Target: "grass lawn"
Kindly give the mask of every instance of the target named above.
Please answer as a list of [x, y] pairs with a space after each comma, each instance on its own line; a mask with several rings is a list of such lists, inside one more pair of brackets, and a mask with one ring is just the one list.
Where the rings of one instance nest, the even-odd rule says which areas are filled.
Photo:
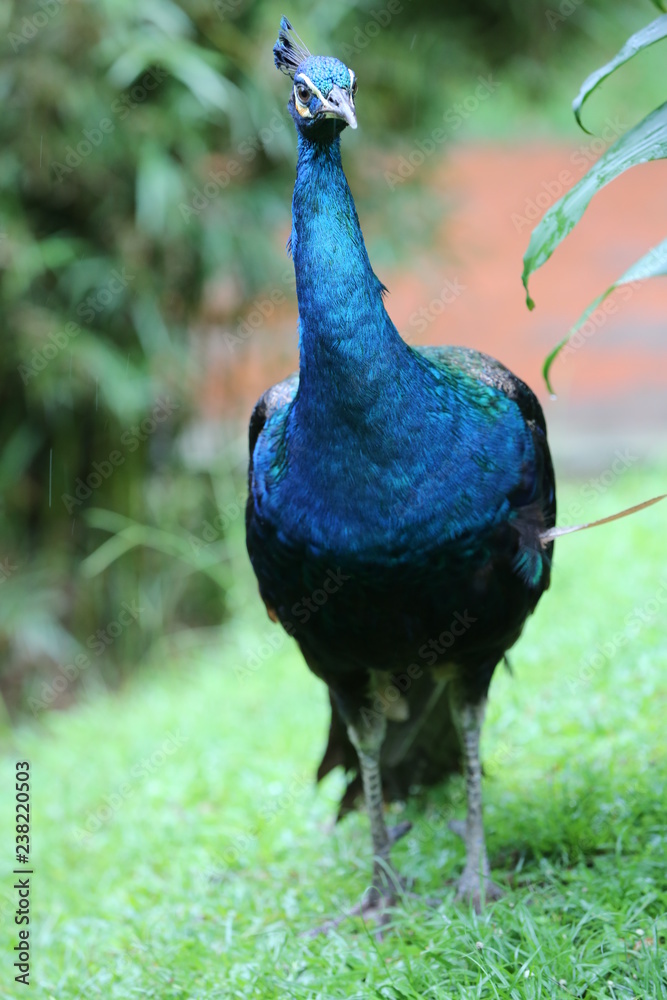
[[[368, 883], [372, 857], [366, 816], [356, 814], [332, 830], [339, 774], [316, 790], [311, 778], [323, 746], [327, 713], [324, 687], [308, 673], [293, 645], [265, 617], [240, 554], [236, 600], [243, 609], [215, 647], [198, 644], [146, 669], [118, 694], [99, 693], [68, 713], [48, 715], [5, 736], [2, 760], [1, 997], [106, 998], [299, 998], [583, 998], [667, 998], [667, 760], [667, 505], [660, 505], [627, 520], [559, 541], [553, 583], [512, 656], [514, 677], [499, 669], [494, 679], [484, 737], [486, 823], [492, 869], [507, 895], [479, 916], [453, 903], [454, 881], [461, 869], [464, 845], [447, 829], [447, 815], [462, 815], [460, 779], [405, 808], [415, 828], [395, 849], [395, 862], [425, 896], [441, 895], [438, 909], [409, 900], [396, 912], [393, 930], [380, 943], [358, 917], [327, 936], [308, 938], [301, 933], [356, 903]], [[30, 990], [13, 982], [16, 892], [12, 889], [13, 779], [16, 760], [31, 761], [33, 859]], [[561, 510], [580, 502], [587, 520], [666, 490], [667, 473], [630, 470], [594, 501], [578, 483], [561, 485]]]

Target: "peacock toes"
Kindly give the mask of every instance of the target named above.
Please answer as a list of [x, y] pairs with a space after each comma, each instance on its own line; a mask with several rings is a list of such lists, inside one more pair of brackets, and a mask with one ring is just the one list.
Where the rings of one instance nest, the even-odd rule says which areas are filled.
[[462, 837], [466, 846], [466, 860], [463, 872], [459, 880], [456, 899], [471, 903], [478, 914], [484, 902], [499, 899], [504, 893], [491, 879], [485, 841], [482, 812], [481, 767], [479, 748], [481, 728], [485, 712], [486, 696], [472, 699], [457, 685], [452, 685], [450, 701], [453, 720], [458, 731], [462, 749], [467, 797], [467, 814], [465, 822], [452, 821], [449, 828]]

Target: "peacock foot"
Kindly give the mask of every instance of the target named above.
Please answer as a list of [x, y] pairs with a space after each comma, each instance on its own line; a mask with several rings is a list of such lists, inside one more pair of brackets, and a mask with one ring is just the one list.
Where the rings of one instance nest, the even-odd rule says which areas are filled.
[[436, 908], [442, 906], [443, 900], [437, 897], [424, 897], [410, 890], [411, 880], [402, 877], [392, 869], [389, 874], [386, 862], [380, 871], [374, 869], [374, 883], [364, 892], [361, 902], [340, 916], [332, 918], [310, 931], [304, 932], [304, 936], [313, 937], [335, 930], [350, 917], [361, 916], [365, 923], [374, 925], [374, 935], [379, 940], [383, 940], [384, 934], [391, 922], [393, 912], [408, 900], [415, 901], [421, 906]]
[[386, 905], [392, 906], [399, 897], [406, 895], [411, 889], [412, 881], [398, 874], [388, 859], [375, 861], [373, 869], [373, 878], [371, 887], [366, 892], [371, 897], [376, 897], [378, 901], [384, 901]]
[[[390, 907], [394, 905], [398, 897], [408, 894], [412, 884], [410, 880], [398, 874], [389, 859], [389, 850], [374, 859], [372, 886], [368, 889], [366, 894], [369, 898], [369, 905], [371, 909], [378, 905], [385, 907]], [[386, 829], [390, 848], [412, 829], [412, 822], [404, 821]]]
[[305, 932], [305, 936], [315, 937], [321, 934], [327, 934], [336, 929], [350, 917], [361, 916], [364, 921], [374, 926], [374, 933], [378, 940], [382, 940], [384, 931], [391, 920], [391, 914], [403, 897], [408, 893], [406, 887], [407, 881], [400, 876], [386, 863], [381, 866], [377, 865], [374, 869], [373, 883], [365, 891], [360, 902], [340, 916], [329, 919], [312, 930]]
[[365, 922], [375, 925], [374, 934], [378, 940], [382, 940], [385, 932], [392, 919], [392, 913], [406, 900], [416, 901], [420, 906], [425, 905], [432, 908], [439, 908], [444, 901], [438, 897], [424, 897], [406, 887], [411, 884], [410, 880], [403, 878], [393, 871], [391, 885], [387, 885], [386, 872], [383, 868], [382, 885], [373, 884], [364, 893], [361, 902], [340, 916], [332, 918], [310, 931], [304, 932], [304, 936], [313, 937], [335, 930], [349, 917], [361, 916]]
[[[500, 899], [504, 894], [503, 890], [491, 880], [486, 850], [482, 850], [483, 861], [480, 869], [480, 865], [472, 865], [467, 863], [459, 880], [455, 898], [455, 902], [465, 902], [471, 904], [477, 913], [481, 912], [484, 902], [491, 902]], [[450, 829], [465, 841], [469, 858], [471, 853], [468, 841], [469, 836], [466, 822], [459, 820], [451, 820], [449, 824]], [[478, 855], [478, 850], [473, 853]]]
[[482, 874], [477, 870], [466, 867], [459, 880], [455, 898], [455, 902], [465, 902], [472, 905], [476, 913], [480, 913], [485, 902], [491, 902], [500, 899], [504, 894], [503, 890], [486, 874]]
[[[329, 919], [325, 923], [306, 933], [310, 937], [328, 933], [336, 928], [349, 917], [360, 916], [367, 922], [375, 925], [375, 936], [382, 940], [383, 930], [390, 923], [392, 910], [406, 897], [415, 897], [410, 890], [410, 881], [397, 873], [387, 856], [381, 859], [377, 857], [374, 862], [372, 884], [364, 893], [360, 903], [339, 917]], [[412, 824], [407, 820], [387, 829], [390, 846], [412, 829]]]

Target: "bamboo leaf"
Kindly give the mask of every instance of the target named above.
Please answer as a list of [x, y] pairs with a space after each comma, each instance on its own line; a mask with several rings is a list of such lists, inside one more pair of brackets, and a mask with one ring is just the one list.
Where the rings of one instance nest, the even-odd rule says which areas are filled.
[[532, 233], [529, 245], [525, 255], [522, 279], [526, 292], [527, 305], [531, 309], [535, 307], [528, 291], [528, 281], [531, 275], [549, 259], [556, 248], [572, 230], [584, 213], [594, 194], [616, 177], [635, 165], [667, 157], [667, 102], [650, 114], [631, 130], [617, 140], [600, 158], [580, 181], [547, 211]]
[[602, 81], [608, 77], [617, 69], [643, 50], [667, 36], [667, 15], [666, 13], [630, 37], [620, 51], [606, 64], [589, 75], [582, 85], [580, 90], [572, 105], [577, 122], [584, 131], [588, 132], [581, 120], [581, 113], [584, 103]]
[[553, 392], [550, 377], [550, 370], [557, 356], [586, 321], [610, 294], [620, 286], [644, 280], [651, 277], [667, 275], [667, 239], [666, 239], [633, 264], [627, 271], [590, 304], [565, 337], [548, 356], [543, 366], [543, 375], [549, 391]]
[[207, 546], [206, 551], [193, 547], [191, 537], [185, 534], [178, 534], [138, 523], [108, 510], [93, 509], [88, 512], [87, 518], [93, 526], [116, 532], [82, 561], [80, 568], [84, 577], [91, 578], [103, 572], [115, 561], [134, 548], [147, 547], [185, 563], [192, 572], [198, 571], [203, 573], [224, 590], [229, 584], [228, 573], [221, 559], [220, 546]]

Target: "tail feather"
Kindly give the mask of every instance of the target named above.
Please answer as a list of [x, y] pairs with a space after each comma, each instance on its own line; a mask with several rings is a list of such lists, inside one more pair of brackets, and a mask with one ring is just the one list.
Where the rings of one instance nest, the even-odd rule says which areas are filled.
[[540, 539], [543, 546], [545, 547], [553, 540], [564, 535], [599, 526], [626, 517], [642, 510], [667, 498], [667, 493], [653, 498], [609, 516], [596, 520], [596, 521], [574, 526], [555, 527], [545, 530], [540, 533]]

